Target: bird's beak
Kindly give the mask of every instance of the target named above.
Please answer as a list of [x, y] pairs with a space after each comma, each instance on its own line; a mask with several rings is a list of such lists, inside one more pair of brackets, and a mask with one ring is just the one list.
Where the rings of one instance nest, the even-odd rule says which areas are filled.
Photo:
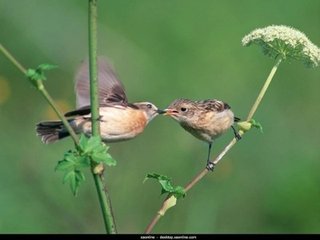
[[166, 109], [162, 111], [164, 112], [163, 115], [168, 116], [175, 115], [173, 114], [177, 113], [177, 111], [173, 109]]
[[156, 112], [159, 114], [165, 114], [167, 112], [164, 110], [158, 109]]

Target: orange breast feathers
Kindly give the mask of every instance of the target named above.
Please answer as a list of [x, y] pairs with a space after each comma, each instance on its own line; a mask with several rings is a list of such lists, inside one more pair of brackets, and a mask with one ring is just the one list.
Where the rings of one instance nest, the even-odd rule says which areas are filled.
[[129, 107], [102, 107], [100, 110], [101, 121], [100, 125], [101, 129], [101, 132], [107, 133], [109, 135], [123, 135], [121, 134], [137, 135], [143, 131], [147, 123], [147, 118], [144, 112], [138, 109], [134, 109]]

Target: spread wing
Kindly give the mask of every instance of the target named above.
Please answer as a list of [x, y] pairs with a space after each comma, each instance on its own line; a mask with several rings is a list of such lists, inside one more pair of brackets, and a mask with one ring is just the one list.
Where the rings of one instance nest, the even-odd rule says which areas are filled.
[[[112, 67], [105, 58], [99, 56], [98, 61], [98, 76], [99, 98], [99, 102], [101, 105], [114, 103], [127, 106], [128, 102], [123, 84], [121, 83]], [[77, 109], [90, 105], [90, 89], [89, 70], [89, 66], [88, 61], [85, 61], [80, 67], [76, 75], [76, 81], [75, 88], [77, 105]]]

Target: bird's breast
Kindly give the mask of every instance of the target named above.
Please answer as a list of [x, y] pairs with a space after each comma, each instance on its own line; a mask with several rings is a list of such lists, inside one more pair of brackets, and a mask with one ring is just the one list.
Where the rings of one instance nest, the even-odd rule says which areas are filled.
[[[106, 142], [114, 142], [126, 140], [130, 139], [141, 133], [144, 129], [147, 123], [147, 120], [144, 113], [141, 111], [127, 107], [101, 107], [100, 110], [100, 129], [102, 140]], [[82, 131], [86, 133], [87, 135], [91, 135], [91, 122], [87, 120], [86, 122], [82, 124]], [[78, 125], [81, 127], [81, 124]]]
[[234, 115], [232, 111], [228, 109], [221, 112], [211, 111], [207, 112], [203, 114], [195, 115], [187, 121], [180, 123], [183, 128], [199, 139], [210, 143], [213, 140], [223, 134], [226, 130], [230, 128], [234, 121]]

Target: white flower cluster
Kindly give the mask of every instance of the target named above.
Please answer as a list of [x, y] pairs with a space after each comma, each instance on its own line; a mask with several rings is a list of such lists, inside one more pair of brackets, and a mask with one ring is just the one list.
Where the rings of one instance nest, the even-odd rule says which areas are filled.
[[242, 41], [243, 46], [248, 46], [252, 44], [256, 44], [261, 46], [263, 48], [263, 52], [268, 55], [274, 57], [282, 57], [283, 59], [290, 58], [301, 60], [308, 66], [317, 67], [320, 63], [320, 49], [315, 45], [307, 38], [305, 34], [293, 28], [287, 26], [279, 25], [280, 26], [274, 25], [263, 28], [260, 28], [253, 31], [244, 37]]

